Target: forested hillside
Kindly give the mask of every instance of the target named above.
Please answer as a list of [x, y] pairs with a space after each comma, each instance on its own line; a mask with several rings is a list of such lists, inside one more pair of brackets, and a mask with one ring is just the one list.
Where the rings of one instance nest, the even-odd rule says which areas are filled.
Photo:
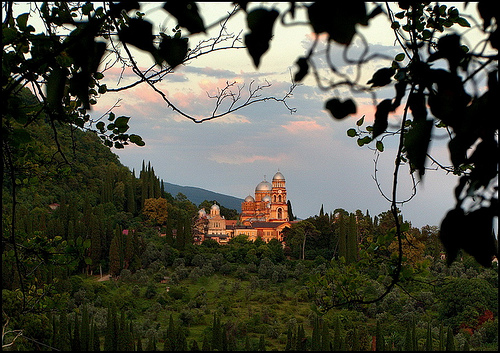
[[[498, 350], [498, 267], [485, 268], [465, 253], [449, 266], [444, 258], [436, 227], [413, 228], [409, 220], [401, 220], [405, 234], [402, 276], [397, 286], [383, 297], [396, 263], [398, 245], [394, 238], [394, 221], [389, 211], [372, 217], [369, 212], [338, 210], [327, 212], [318, 206], [319, 214], [297, 223], [285, 231], [285, 248], [276, 240], [266, 243], [259, 239], [253, 242], [240, 235], [223, 247], [210, 239], [199, 246], [192, 245], [191, 225], [198, 208], [182, 194], [173, 196], [164, 192], [153, 166], [145, 162], [140, 171], [129, 171], [94, 133], [60, 127], [56, 136], [49, 121], [35, 122], [30, 134], [11, 134], [12, 158], [4, 175], [2, 190], [2, 299], [3, 349], [19, 350], [373, 350]], [[38, 104], [26, 91], [26, 106]], [[235, 217], [233, 210], [223, 209], [228, 219]]]

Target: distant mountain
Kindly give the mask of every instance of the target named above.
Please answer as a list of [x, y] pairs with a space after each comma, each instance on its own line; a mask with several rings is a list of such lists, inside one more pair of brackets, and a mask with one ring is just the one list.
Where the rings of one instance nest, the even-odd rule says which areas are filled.
[[179, 192], [183, 194], [192, 202], [198, 206], [202, 202], [206, 200], [210, 201], [215, 200], [219, 204], [227, 208], [236, 210], [241, 213], [241, 204], [244, 200], [239, 198], [214, 192], [204, 189], [196, 187], [186, 186], [182, 186], [165, 182], [164, 183], [164, 190], [170, 194], [175, 197]]

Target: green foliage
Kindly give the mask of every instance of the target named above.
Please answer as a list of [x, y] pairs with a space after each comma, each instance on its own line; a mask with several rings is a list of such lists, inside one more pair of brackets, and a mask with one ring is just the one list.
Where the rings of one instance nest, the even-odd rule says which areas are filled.
[[[275, 242], [250, 241], [241, 235], [224, 247], [208, 243], [197, 248], [191, 247], [191, 220], [198, 208], [183, 197], [164, 193], [151, 165], [143, 166], [138, 179], [108, 150], [132, 143], [143, 147], [142, 137], [128, 133], [130, 117], [109, 115], [93, 122], [87, 112], [108, 89], [100, 81], [105, 75], [98, 70], [111, 34], [116, 32], [124, 45], [132, 45], [151, 54], [158, 65], [179, 66], [190, 51], [180, 26], [195, 34], [207, 30], [195, 3], [166, 3], [162, 8], [178, 21], [172, 36], [160, 32], [158, 42], [151, 23], [144, 17], [137, 2], [119, 2], [102, 8], [90, 3], [70, 7], [66, 3], [40, 4], [39, 13], [46, 28], [55, 29], [44, 33], [35, 29], [27, 12], [16, 16], [7, 10], [2, 29], [2, 161], [2, 295], [3, 323], [8, 333], [21, 332], [13, 348], [21, 350], [41, 349], [34, 342], [49, 342], [59, 350], [99, 349], [102, 336], [105, 350], [126, 350], [133, 346], [136, 334], [127, 320], [138, 318], [137, 350], [147, 338], [147, 350], [155, 350], [159, 339], [168, 347], [187, 350], [188, 324], [196, 334], [205, 320], [208, 334], [195, 336], [206, 350], [210, 344], [220, 350], [231, 349], [235, 343], [262, 350], [284, 344], [290, 349], [305, 350], [319, 347], [345, 349], [352, 333], [354, 343], [369, 340], [366, 325], [384, 322], [384, 332], [395, 336], [385, 337], [379, 325], [375, 330], [380, 350], [382, 341], [403, 342], [407, 328], [408, 348], [416, 350], [417, 337], [424, 338], [421, 322], [426, 322], [425, 345], [432, 345], [429, 320], [439, 328], [439, 349], [456, 349], [453, 330], [471, 330], [473, 348], [494, 347], [499, 320], [488, 318], [498, 316], [497, 274], [461, 261], [447, 268], [440, 259], [437, 230], [422, 229], [416, 236], [426, 247], [427, 260], [404, 268], [390, 253], [389, 245], [407, 231], [414, 231], [394, 213], [373, 218], [340, 210], [334, 216], [323, 212], [286, 230], [287, 249]], [[394, 97], [377, 102], [374, 124], [363, 127], [369, 120], [362, 117], [346, 133], [362, 146], [375, 142], [376, 151], [384, 152], [384, 139], [394, 134], [403, 137], [396, 163], [404, 162], [423, 179], [431, 139], [437, 128], [447, 128], [452, 172], [461, 178], [455, 191], [457, 204], [444, 218], [439, 234], [452, 264], [464, 250], [486, 267], [497, 252], [492, 223], [498, 207], [497, 195], [488, 192], [499, 168], [496, 161], [498, 125], [491, 114], [498, 90], [496, 60], [463, 45], [460, 35], [439, 35], [454, 24], [469, 28], [469, 22], [454, 7], [400, 4], [401, 11], [393, 14], [392, 29], [412, 36], [388, 65], [375, 71], [363, 89], [370, 91], [394, 86]], [[368, 14], [364, 3], [290, 5], [287, 15], [302, 7], [313, 31], [346, 48], [352, 44], [359, 28], [383, 13], [380, 6]], [[248, 29], [244, 42], [257, 69], [270, 46], [275, 22], [284, 14], [262, 6], [248, 11], [243, 3]], [[139, 217], [146, 199], [168, 199], [164, 240]], [[353, 99], [332, 97], [324, 105], [334, 118], [342, 119], [357, 112]], [[297, 60], [296, 82], [316, 73], [311, 50]], [[492, 4], [480, 2], [478, 8], [486, 33], [497, 23]], [[406, 98], [405, 115], [396, 133], [388, 131], [390, 117]], [[122, 278], [98, 285], [90, 274], [100, 269]], [[465, 85], [486, 69], [484, 88], [472, 91]], [[397, 279], [404, 290], [388, 294]], [[326, 315], [322, 321], [310, 321], [312, 312]], [[47, 86], [36, 91], [40, 101], [25, 87], [38, 87]], [[495, 35], [486, 40], [497, 51]], [[60, 36], [57, 28], [69, 28], [66, 36]], [[327, 313], [335, 313], [335, 320], [327, 321]], [[346, 311], [332, 309], [341, 303]], [[174, 313], [167, 319], [165, 308]], [[202, 292], [200, 285], [212, 286]], [[160, 335], [161, 327], [169, 338]]]
[[[441, 300], [440, 312], [440, 316], [446, 324], [456, 330], [461, 324], [475, 326], [478, 321], [480, 316], [487, 310], [494, 313], [498, 313], [497, 289], [483, 279], [477, 278], [467, 279], [469, 278], [455, 278], [447, 281], [439, 290], [439, 296]], [[462, 294], [458, 297], [456, 293]]]

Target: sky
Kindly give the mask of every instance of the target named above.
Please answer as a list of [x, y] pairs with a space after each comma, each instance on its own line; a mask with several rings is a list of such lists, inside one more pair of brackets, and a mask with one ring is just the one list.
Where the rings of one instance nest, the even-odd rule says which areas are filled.
[[[366, 146], [361, 147], [345, 133], [364, 115], [367, 122], [373, 121], [374, 109], [370, 97], [354, 94], [342, 88], [331, 91], [320, 90], [312, 77], [307, 77], [293, 92], [287, 104], [297, 110], [292, 114], [282, 103], [271, 101], [255, 104], [224, 117], [196, 124], [174, 112], [152, 89], [144, 85], [120, 93], [107, 93], [94, 108], [92, 115], [96, 119], [120, 99], [119, 106], [114, 109], [116, 116], [130, 116], [130, 133], [140, 134], [147, 144], [142, 147], [131, 145], [122, 150], [113, 149], [123, 164], [136, 171], [137, 175], [143, 161], [151, 163], [157, 176], [167, 182], [185, 186], [193, 186], [241, 198], [254, 194], [255, 187], [263, 180], [271, 181], [273, 176], [278, 170], [285, 176], [288, 198], [291, 202], [294, 215], [302, 219], [319, 214], [321, 206], [328, 213], [340, 207], [351, 213], [360, 210], [373, 216], [389, 210], [391, 205], [385, 196], [390, 197], [397, 144], [397, 138], [384, 140], [385, 150], [379, 155]], [[220, 51], [192, 61], [169, 74], [158, 85], [178, 108], [197, 117], [208, 116], [214, 107], [214, 99], [209, 98], [228, 81], [235, 81], [246, 90], [250, 84], [272, 84], [261, 94], [282, 97], [291, 86], [291, 76], [297, 69], [294, 62], [308, 51], [311, 41], [311, 28], [304, 26], [285, 29], [277, 23], [270, 49], [262, 58], [260, 67], [257, 71], [245, 49]], [[413, 185], [406, 165], [401, 168], [397, 193], [398, 201], [411, 200], [400, 205], [404, 220], [419, 228], [426, 225], [439, 225], [446, 212], [454, 206], [453, 190], [458, 179], [428, 163], [429, 168], [423, 180], [418, 183], [416, 195], [412, 197]], [[380, 17], [368, 28], [363, 28], [369, 42], [371, 51], [393, 56], [398, 53], [390, 28]], [[358, 104], [357, 113], [341, 121], [333, 119], [324, 108], [325, 101], [338, 94], [343, 99], [354, 98]], [[230, 3], [201, 4], [201, 11], [206, 23], [211, 23], [231, 9]], [[146, 18], [156, 18], [158, 26], [173, 27], [174, 22], [165, 20], [165, 14], [158, 3], [146, 6]], [[444, 164], [450, 164], [445, 139], [437, 138], [431, 145], [431, 155]], [[123, 73], [117, 68], [105, 72], [107, 87], [113, 88], [130, 80], [128, 73]], [[242, 12], [228, 24], [235, 33], [247, 31]], [[366, 67], [361, 82], [365, 84], [374, 70], [388, 63], [378, 61]], [[343, 66], [341, 51], [337, 50], [333, 60], [346, 74], [353, 74], [352, 67]], [[217, 26], [206, 35], [197, 35], [189, 40], [193, 45], [200, 39], [207, 39], [218, 30]], [[147, 67], [151, 58], [137, 53], [138, 66]], [[401, 110], [390, 117], [390, 128], [400, 120]], [[376, 101], [390, 97], [392, 90], [380, 92]], [[355, 46], [349, 54], [354, 56], [360, 49]]]

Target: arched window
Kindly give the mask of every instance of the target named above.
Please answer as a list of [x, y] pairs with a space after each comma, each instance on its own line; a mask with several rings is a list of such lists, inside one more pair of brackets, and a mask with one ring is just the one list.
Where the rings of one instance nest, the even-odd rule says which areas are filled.
[[282, 219], [282, 216], [283, 212], [281, 208], [278, 208], [277, 211], [277, 217], [278, 219]]
[[282, 197], [280, 194], [278, 197], [278, 202], [281, 203], [282, 201]]

